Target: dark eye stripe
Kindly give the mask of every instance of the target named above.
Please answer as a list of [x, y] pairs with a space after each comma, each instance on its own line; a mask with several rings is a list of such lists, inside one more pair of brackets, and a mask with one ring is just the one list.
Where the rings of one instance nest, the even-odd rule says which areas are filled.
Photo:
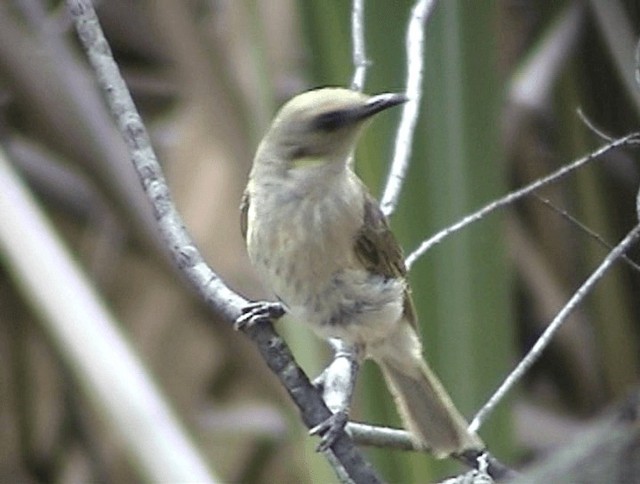
[[308, 147], [300, 146], [294, 148], [290, 150], [288, 158], [291, 160], [294, 160], [311, 156], [314, 154], [310, 148]]
[[334, 131], [340, 128], [349, 122], [351, 118], [351, 111], [342, 109], [344, 110], [340, 110], [330, 111], [323, 113], [316, 117], [313, 123], [315, 128], [324, 131]]

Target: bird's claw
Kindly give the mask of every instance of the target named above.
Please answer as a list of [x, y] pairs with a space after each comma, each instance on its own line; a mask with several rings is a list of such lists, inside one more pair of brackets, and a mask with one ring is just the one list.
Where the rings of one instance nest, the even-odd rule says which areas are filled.
[[310, 435], [317, 435], [321, 437], [321, 440], [316, 449], [319, 452], [323, 452], [331, 448], [343, 431], [348, 421], [348, 413], [343, 410], [336, 412], [320, 424], [314, 427], [309, 431]]
[[276, 320], [283, 316], [286, 312], [286, 311], [282, 303], [278, 302], [256, 301], [257, 302], [252, 302], [243, 307], [241, 311], [243, 313], [236, 320], [233, 325], [235, 330], [240, 330], [257, 324]]

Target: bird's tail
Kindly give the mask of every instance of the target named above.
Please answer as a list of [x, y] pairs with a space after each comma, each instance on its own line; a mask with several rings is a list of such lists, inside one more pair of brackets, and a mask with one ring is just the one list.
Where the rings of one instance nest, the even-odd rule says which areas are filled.
[[466, 421], [456, 408], [441, 383], [422, 358], [420, 341], [410, 324], [402, 324], [399, 330], [382, 344], [370, 349], [370, 354], [380, 367], [404, 422], [418, 444], [429, 448], [437, 458], [441, 458], [468, 450], [479, 450], [485, 447], [482, 441], [475, 433], [470, 432]]

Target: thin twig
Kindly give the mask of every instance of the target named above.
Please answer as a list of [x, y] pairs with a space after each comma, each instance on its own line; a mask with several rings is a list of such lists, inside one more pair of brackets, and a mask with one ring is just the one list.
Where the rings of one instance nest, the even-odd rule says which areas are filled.
[[640, 225], [636, 225], [625, 237], [607, 256], [600, 265], [587, 279], [556, 316], [530, 350], [476, 415], [469, 426], [470, 431], [477, 432], [489, 415], [511, 389], [540, 357], [543, 352], [551, 341], [554, 335], [570, 315], [590, 292], [598, 281], [603, 277], [606, 272], [632, 245], [640, 236]]
[[[175, 262], [191, 285], [210, 309], [231, 324], [241, 315], [241, 310], [247, 303], [246, 299], [229, 289], [219, 277], [208, 266], [185, 229], [182, 221], [172, 202], [167, 185], [150, 143], [148, 134], [135, 107], [100, 26], [90, 0], [66, 0], [80, 39], [106, 98], [107, 103], [126, 142], [130, 155], [146, 194], [153, 205], [160, 232]], [[269, 367], [278, 377], [299, 409], [305, 425], [311, 429], [329, 418], [331, 413], [324, 403], [320, 394], [296, 363], [287, 345], [274, 331], [272, 324], [248, 325], [245, 332], [255, 343]], [[376, 472], [355, 446], [347, 434], [343, 433], [325, 454], [341, 481], [381, 482]]]
[[366, 73], [369, 63], [366, 54], [366, 46], [364, 28], [364, 0], [353, 0], [352, 13], [351, 17], [352, 35], [353, 62], [355, 70], [351, 84], [351, 89], [362, 92], [364, 88]]
[[577, 111], [578, 116], [583, 123], [595, 134], [606, 142], [610, 142], [614, 140], [614, 138], [606, 133], [595, 125], [586, 115], [581, 108], [578, 108]]
[[[417, 446], [408, 431], [394, 428], [380, 426], [376, 426], [355, 422], [349, 422], [347, 425], [347, 431], [358, 444], [374, 447], [389, 448], [406, 451], [423, 451], [424, 448]], [[488, 463], [487, 472], [493, 479], [498, 480], [513, 477], [515, 472], [500, 462], [487, 451], [471, 451], [454, 457], [458, 460], [473, 468], [477, 469], [485, 460]]]
[[636, 45], [635, 56], [635, 68], [634, 72], [636, 84], [636, 88], [640, 88], [640, 40], [639, 40]]
[[524, 197], [544, 186], [558, 180], [589, 162], [594, 160], [612, 150], [620, 147], [640, 143], [640, 132], [635, 132], [620, 138], [569, 164], [564, 166], [551, 174], [535, 181], [524, 187], [486, 205], [477, 211], [466, 216], [457, 222], [442, 230], [420, 244], [421, 245], [407, 257], [406, 262], [407, 268], [411, 268], [414, 263], [431, 248], [441, 242], [450, 235], [481, 219], [497, 209], [507, 206]]
[[[609, 250], [613, 250], [614, 246], [605, 240], [597, 233], [578, 220], [566, 211], [553, 204], [550, 200], [534, 194], [535, 198], [557, 213], [591, 237], [603, 247]], [[623, 253], [622, 258], [630, 267], [639, 272], [640, 272], [640, 266], [626, 255]]]
[[409, 100], [403, 107], [401, 119], [395, 139], [394, 155], [390, 171], [380, 205], [383, 212], [386, 216], [390, 216], [395, 209], [409, 165], [413, 137], [421, 103], [424, 60], [424, 35], [426, 24], [431, 17], [438, 0], [418, 0], [413, 7], [407, 33], [406, 43], [407, 59], [407, 79], [405, 93]]

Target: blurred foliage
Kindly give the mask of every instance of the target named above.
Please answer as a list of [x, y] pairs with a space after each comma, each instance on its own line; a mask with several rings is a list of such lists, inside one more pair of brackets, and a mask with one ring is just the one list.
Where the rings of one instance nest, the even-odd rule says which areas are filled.
[[[104, 110], [91, 111], [92, 86], [74, 82], [86, 66], [61, 2], [16, 0], [0, 3], [0, 140], [106, 300], [215, 469], [225, 480], [247, 482], [328, 482], [336, 479], [276, 382], [250, 344], [221, 321], [214, 321], [192, 297], [161, 252], [151, 217], [127, 168], [126, 154]], [[333, 0], [151, 1], [112, 0], [99, 3], [99, 17], [152, 135], [186, 225], [216, 271], [236, 289], [253, 298], [268, 296], [249, 266], [239, 232], [237, 208], [255, 147], [279, 104], [296, 93], [318, 85], [349, 85], [353, 69], [351, 62], [350, 2]], [[636, 128], [638, 105], [623, 82], [599, 17], [618, 7], [623, 14], [619, 31], [632, 31], [640, 17], [636, 1], [592, 1], [581, 8], [578, 32], [543, 103], [527, 106], [515, 103], [508, 90], [529, 60], [541, 50], [570, 1], [552, 2], [446, 0], [440, 3], [427, 31], [423, 107], [414, 142], [412, 164], [392, 225], [407, 253], [428, 236], [479, 206], [603, 144], [574, 114], [579, 105], [605, 132], [620, 136]], [[606, 253], [592, 238], [532, 196], [503, 214], [493, 215], [437, 246], [413, 267], [411, 281], [422, 325], [425, 352], [463, 413], [471, 418], [562, 305]], [[82, 395], [7, 272], [0, 275], [0, 482], [135, 481], [135, 469]], [[588, 418], [638, 383], [638, 275], [620, 263], [558, 336], [515, 395], [505, 401], [480, 431], [494, 455], [514, 465], [549, 451]], [[540, 193], [614, 244], [636, 222], [635, 197], [639, 176], [634, 152], [618, 151]], [[366, 51], [370, 61], [365, 92], [402, 91], [406, 72], [404, 39], [412, 1], [366, 0]], [[376, 196], [382, 193], [399, 112], [389, 112], [377, 119], [365, 135], [357, 153], [356, 168]], [[380, 449], [367, 451], [386, 478], [395, 482], [422, 482], [455, 472], [461, 467], [435, 465], [429, 456]], [[360, 378], [353, 415], [357, 420], [399, 425], [395, 409], [375, 366], [367, 364]], [[310, 375], [317, 374], [328, 357], [325, 345], [304, 328], [283, 321], [280, 327]], [[61, 39], [71, 61], [63, 63], [49, 35]]]

